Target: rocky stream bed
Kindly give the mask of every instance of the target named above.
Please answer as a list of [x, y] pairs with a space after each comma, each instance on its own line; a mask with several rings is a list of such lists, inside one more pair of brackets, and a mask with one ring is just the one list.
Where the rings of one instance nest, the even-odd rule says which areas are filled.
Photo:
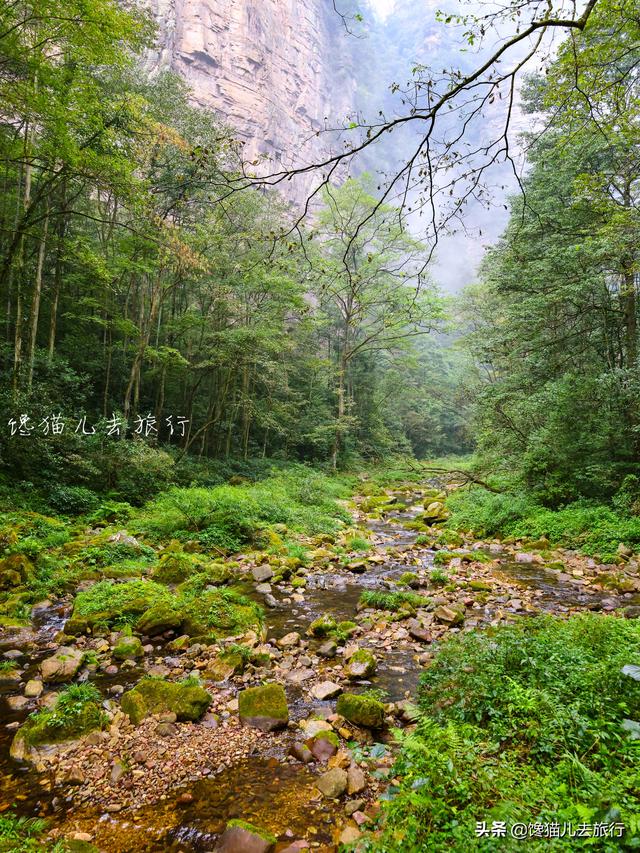
[[[175, 631], [141, 639], [141, 656], [116, 660], [112, 651], [122, 639], [117, 632], [68, 638], [61, 633], [71, 613], [72, 598], [44, 602], [34, 608], [31, 627], [0, 629], [0, 655], [16, 669], [0, 673], [2, 708], [0, 810], [16, 807], [19, 814], [48, 818], [51, 837], [87, 842], [108, 853], [202, 853], [215, 850], [282, 853], [309, 848], [327, 852], [358, 838], [375, 821], [381, 795], [392, 780], [394, 753], [392, 728], [410, 726], [416, 712], [410, 700], [441, 639], [451, 632], [477, 629], [541, 611], [563, 615], [583, 609], [620, 611], [630, 618], [639, 614], [637, 564], [623, 553], [620, 565], [602, 566], [573, 552], [549, 551], [548, 543], [509, 543], [463, 540], [442, 561], [431, 540], [406, 525], [423, 516], [432, 496], [428, 489], [388, 492], [389, 503], [378, 511], [365, 513], [366, 502], [356, 501], [355, 521], [367, 527], [373, 548], [344, 562], [316, 541], [313, 564], [306, 568], [305, 585], [275, 582], [269, 564], [240, 559], [246, 591], [266, 609], [266, 632], [234, 639], [252, 649], [251, 660], [220, 659], [219, 648], [181, 640]], [[77, 740], [30, 750], [21, 745], [19, 731], [27, 716], [37, 708], [51, 706], [63, 681], [92, 682], [100, 691], [109, 724]], [[154, 713], [134, 725], [120, 700], [147, 673], [175, 682], [195, 673], [212, 698], [208, 710], [196, 720], [179, 721], [175, 712]], [[242, 710], [242, 693], [267, 682], [283, 686], [286, 699], [285, 717], [276, 721]], [[386, 610], [375, 598], [361, 601], [362, 591], [398, 592], [414, 593], [400, 609]], [[371, 719], [343, 697], [364, 693]], [[255, 836], [240, 825], [224, 832], [233, 818], [261, 828], [266, 836]], [[50, 662], [57, 654], [68, 671], [61, 675]]]

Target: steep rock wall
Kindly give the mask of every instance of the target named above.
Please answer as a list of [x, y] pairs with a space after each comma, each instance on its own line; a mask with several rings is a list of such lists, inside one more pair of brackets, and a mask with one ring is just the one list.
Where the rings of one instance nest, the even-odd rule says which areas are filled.
[[328, 139], [316, 132], [343, 122], [353, 108], [355, 86], [352, 65], [352, 37], [347, 33], [330, 0], [148, 0], [159, 26], [158, 45], [149, 62], [156, 67], [169, 67], [184, 76], [192, 88], [196, 102], [213, 109], [231, 126], [244, 145], [244, 156], [247, 161], [266, 154], [276, 167], [311, 162], [327, 150]]

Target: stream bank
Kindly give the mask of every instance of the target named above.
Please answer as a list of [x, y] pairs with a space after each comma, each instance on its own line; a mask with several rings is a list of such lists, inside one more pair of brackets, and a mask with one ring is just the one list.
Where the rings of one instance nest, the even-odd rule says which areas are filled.
[[[264, 657], [261, 664], [215, 671], [219, 650], [193, 642], [176, 652], [174, 632], [144, 640], [144, 658], [115, 663], [110, 652], [118, 637], [80, 636], [73, 645], [94, 660], [80, 669], [77, 678], [95, 683], [103, 697], [109, 728], [43, 754], [32, 765], [14, 761], [8, 754], [15, 732], [31, 711], [56, 697], [48, 685], [40, 696], [25, 697], [26, 683], [38, 680], [41, 663], [58, 648], [71, 602], [50, 602], [35, 609], [31, 629], [2, 629], [1, 650], [5, 660], [16, 662], [14, 673], [3, 678], [2, 788], [0, 806], [4, 811], [16, 803], [18, 813], [49, 818], [52, 838], [83, 838], [109, 853], [177, 851], [197, 853], [215, 849], [228, 821], [239, 817], [276, 835], [278, 851], [301, 849], [334, 850], [341, 841], [352, 840], [376, 818], [378, 800], [392, 778], [393, 742], [389, 727], [412, 725], [411, 698], [441, 639], [454, 632], [477, 629], [541, 612], [567, 615], [580, 610], [623, 611], [632, 616], [639, 603], [635, 566], [602, 566], [571, 552], [550, 552], [547, 543], [532, 544], [464, 541], [447, 551], [424, 520], [434, 489], [389, 489], [384, 504], [372, 508], [366, 498], [356, 500], [355, 521], [369, 532], [369, 547], [342, 560], [320, 542], [302, 587], [274, 580], [266, 563], [247, 555], [240, 560], [247, 592], [266, 608], [266, 636], [239, 638]], [[208, 712], [200, 722], [178, 722], [169, 715], [150, 716], [134, 727], [120, 708], [119, 698], [148, 673], [174, 680], [197, 674], [214, 699]], [[237, 693], [268, 680], [285, 686], [289, 717], [286, 729], [267, 732], [240, 724]], [[383, 702], [387, 728], [373, 733], [336, 715], [336, 693], [363, 693]], [[319, 721], [338, 739], [335, 747], [313, 761], [301, 748], [311, 725]], [[317, 786], [319, 778], [338, 768], [352, 779], [337, 796], [325, 796]], [[375, 660], [375, 671], [359, 677], [349, 674], [350, 662], [358, 650], [368, 650]], [[353, 623], [334, 639], [311, 627], [325, 616], [336, 625]]]

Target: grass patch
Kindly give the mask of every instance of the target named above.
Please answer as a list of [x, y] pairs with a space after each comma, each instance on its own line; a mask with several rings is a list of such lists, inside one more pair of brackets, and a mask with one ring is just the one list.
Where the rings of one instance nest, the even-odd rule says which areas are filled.
[[426, 597], [417, 593], [401, 591], [386, 592], [374, 590], [364, 590], [361, 594], [359, 600], [359, 604], [364, 607], [397, 612], [401, 610], [411, 609], [428, 606], [429, 601]]
[[350, 521], [350, 516], [335, 500], [349, 496], [349, 488], [343, 479], [334, 479], [299, 465], [257, 483], [219, 486], [211, 488], [174, 488], [160, 495], [145, 507], [138, 520], [140, 529], [155, 538], [172, 537], [194, 539], [204, 545], [215, 545], [225, 552], [233, 552], [258, 540], [262, 529], [271, 525], [284, 525], [291, 531], [311, 535], [322, 533], [333, 533]]
[[[610, 616], [584, 614], [565, 620], [542, 616], [490, 631], [461, 634], [447, 639], [422, 680], [419, 698], [421, 716], [416, 732], [400, 736], [402, 749], [394, 772], [401, 782], [386, 805], [383, 836], [370, 849], [392, 851], [411, 849], [434, 851], [449, 849], [490, 851], [495, 841], [475, 837], [477, 820], [534, 823], [585, 823], [620, 821], [627, 827], [623, 848], [639, 847], [640, 812], [638, 758], [640, 739], [640, 682], [623, 673], [623, 666], [640, 664], [640, 624]], [[522, 843], [508, 838], [500, 841], [501, 849], [518, 851]], [[600, 850], [620, 850], [619, 838], [597, 845]], [[558, 843], [559, 849], [581, 848], [584, 844], [576, 839]], [[532, 849], [549, 850], [549, 841], [528, 841]]]

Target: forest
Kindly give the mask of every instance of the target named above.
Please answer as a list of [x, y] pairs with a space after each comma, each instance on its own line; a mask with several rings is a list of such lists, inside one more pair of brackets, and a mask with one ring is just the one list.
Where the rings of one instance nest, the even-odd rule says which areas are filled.
[[[640, 282], [640, 10], [634, 0], [594, 0], [578, 7], [527, 0], [497, 9], [482, 2], [435, 15], [438, 27], [462, 27], [466, 44], [455, 71], [416, 64], [408, 90], [388, 80], [407, 113], [348, 125], [361, 142], [299, 172], [319, 177], [301, 208], [286, 191], [297, 170], [265, 176], [265, 158], [247, 161], [232, 123], [197, 102], [183, 75], [148, 63], [159, 30], [147, 8], [118, 0], [12, 0], [0, 8], [0, 322], [0, 852], [141, 853], [396, 851], [632, 850], [640, 846], [640, 405], [638, 286]], [[438, 281], [438, 239], [474, 202], [505, 207], [508, 225], [459, 293]], [[353, 50], [371, 77], [386, 36], [372, 27]], [[349, 3], [330, 10], [355, 40], [372, 10]], [[486, 192], [489, 170], [497, 162], [513, 173], [504, 205]], [[422, 121], [412, 158], [389, 132]], [[507, 22], [508, 36], [476, 56], [474, 46]], [[376, 162], [376, 139], [383, 138], [384, 163]], [[476, 139], [473, 120], [492, 138]]]

